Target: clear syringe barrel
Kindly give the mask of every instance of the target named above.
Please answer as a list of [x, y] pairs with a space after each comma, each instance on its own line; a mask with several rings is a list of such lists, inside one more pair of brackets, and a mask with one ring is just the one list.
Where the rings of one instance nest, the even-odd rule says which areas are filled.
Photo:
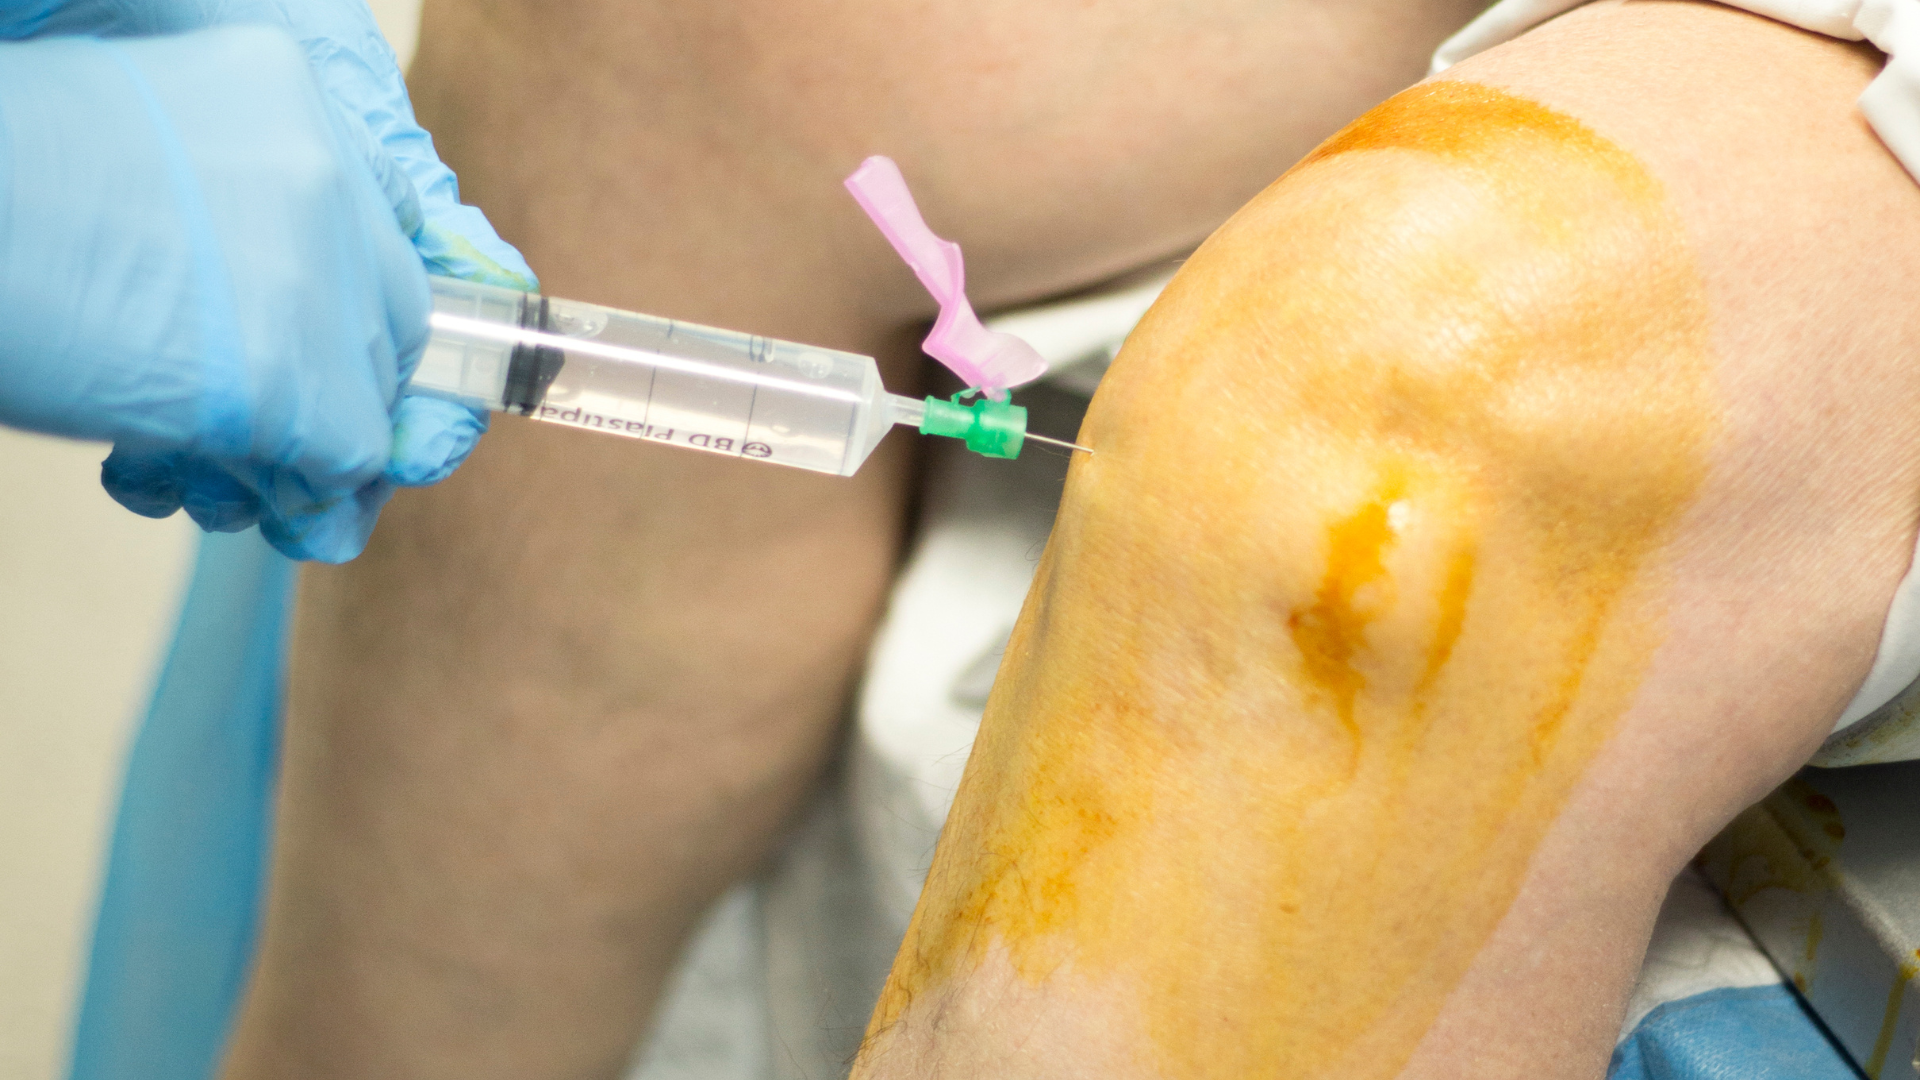
[[432, 278], [431, 338], [407, 392], [426, 394], [558, 424], [844, 476], [852, 476], [895, 423], [921, 424], [926, 405], [885, 391], [873, 358], [436, 276]]

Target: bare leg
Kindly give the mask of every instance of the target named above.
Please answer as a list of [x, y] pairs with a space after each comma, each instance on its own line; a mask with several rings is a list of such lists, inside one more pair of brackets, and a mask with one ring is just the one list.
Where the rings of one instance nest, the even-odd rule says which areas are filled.
[[1852, 101], [1877, 66], [1871, 53], [1708, 4], [1596, 4], [1378, 108], [1256, 199], [1195, 254], [1118, 358], [1090, 411], [1057, 522], [856, 1078], [1587, 1078], [1600, 1077], [1656, 909], [1675, 871], [1717, 828], [1807, 758], [1862, 678], [1920, 515], [1920, 440], [1901, 419], [1920, 405], [1912, 283], [1920, 280], [1920, 191], [1858, 120]]
[[[505, 421], [452, 482], [395, 502], [366, 556], [346, 568], [310, 570], [303, 583], [274, 879], [261, 961], [228, 1069], [229, 1077], [600, 1077], [624, 1059], [699, 908], [764, 854], [831, 750], [841, 708], [895, 560], [912, 445], [889, 442], [854, 481], [825, 479]], [[419, 109], [474, 199], [523, 248], [549, 292], [874, 353], [896, 391], [913, 386], [910, 326], [927, 315], [925, 297], [837, 185], [867, 152], [900, 158], [937, 227], [966, 244], [972, 291], [988, 305], [1070, 289], [1192, 244], [1284, 164], [1374, 100], [1417, 76], [1425, 54], [1475, 3], [1227, 2], [1200, 14], [1184, 2], [843, 5], [824, 1], [488, 3], [430, 2], [414, 78]]]

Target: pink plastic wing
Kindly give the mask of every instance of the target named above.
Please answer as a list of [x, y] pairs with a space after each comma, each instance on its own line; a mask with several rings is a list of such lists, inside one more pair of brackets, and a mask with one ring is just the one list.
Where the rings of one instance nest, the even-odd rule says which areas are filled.
[[970, 385], [1002, 398], [1006, 389], [1029, 382], [1046, 372], [1046, 362], [1026, 341], [1009, 334], [985, 329], [966, 297], [964, 267], [960, 246], [935, 235], [923, 219], [895, 162], [884, 156], [868, 157], [844, 184], [941, 307], [940, 313], [922, 348], [948, 367]]

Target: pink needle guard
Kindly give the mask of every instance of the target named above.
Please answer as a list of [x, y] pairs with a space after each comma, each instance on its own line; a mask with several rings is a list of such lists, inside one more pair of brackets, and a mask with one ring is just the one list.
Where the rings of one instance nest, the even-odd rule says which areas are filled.
[[1009, 388], [1029, 382], [1045, 373], [1047, 364], [1032, 346], [1016, 336], [984, 328], [966, 296], [964, 268], [960, 246], [937, 236], [925, 223], [896, 164], [887, 157], [875, 155], [866, 159], [844, 184], [941, 307], [939, 315], [922, 348], [974, 388], [999, 401]]

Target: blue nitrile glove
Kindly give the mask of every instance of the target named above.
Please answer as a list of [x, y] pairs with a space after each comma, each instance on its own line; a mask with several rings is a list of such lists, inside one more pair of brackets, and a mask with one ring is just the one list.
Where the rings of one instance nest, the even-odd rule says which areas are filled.
[[381, 180], [393, 164], [368, 158], [373, 144], [325, 100], [299, 48], [282, 31], [238, 27], [178, 36], [116, 40], [50, 38], [0, 46], [0, 422], [43, 432], [115, 442], [102, 476], [113, 496], [138, 512], [162, 517], [183, 506], [202, 527], [230, 532], [259, 521], [265, 536], [290, 556], [342, 560], [358, 553], [390, 488], [385, 482], [399, 383], [423, 346], [429, 301], [424, 275]]
[[[397, 219], [430, 271], [529, 290], [538, 286], [519, 254], [499, 240], [478, 210], [460, 205], [453, 174], [437, 159], [428, 136], [414, 121], [397, 64], [362, 0], [50, 0], [25, 4], [0, 1], [0, 38], [72, 33], [120, 36], [165, 33], [227, 23], [278, 25], [298, 38], [333, 110], [337, 141], [352, 144], [374, 175]], [[431, 398], [404, 397], [391, 403], [392, 437], [384, 475], [316, 513], [285, 498], [284, 489], [263, 493], [232, 473], [231, 463], [211, 463], [194, 449], [121, 442], [103, 469], [103, 480], [116, 498], [142, 512], [161, 515], [184, 503], [202, 525], [240, 529], [259, 514], [266, 536], [289, 555], [338, 561], [357, 552], [393, 485], [436, 483], [462, 461], [486, 426], [485, 414]], [[248, 240], [223, 237], [240, 272], [261, 252], [249, 250]], [[398, 374], [407, 373], [418, 351], [400, 352]], [[243, 287], [237, 308], [250, 299]]]

